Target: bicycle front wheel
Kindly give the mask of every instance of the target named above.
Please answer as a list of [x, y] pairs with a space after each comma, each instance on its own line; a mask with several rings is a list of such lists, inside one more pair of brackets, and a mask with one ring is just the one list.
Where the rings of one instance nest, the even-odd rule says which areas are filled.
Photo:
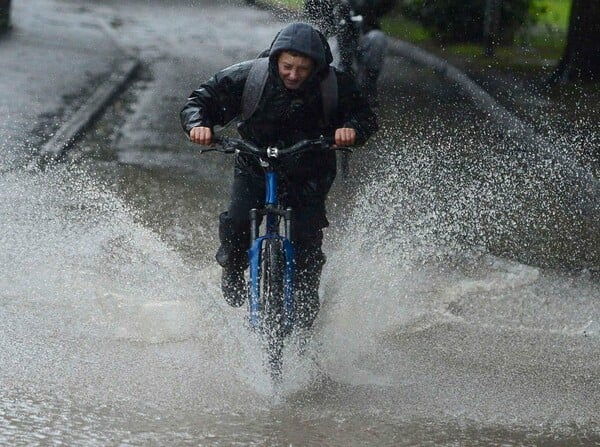
[[262, 332], [265, 340], [269, 366], [273, 378], [279, 378], [281, 373], [284, 330], [284, 298], [285, 256], [282, 241], [277, 239], [268, 239], [264, 241], [261, 256], [261, 274], [260, 289], [262, 316]]

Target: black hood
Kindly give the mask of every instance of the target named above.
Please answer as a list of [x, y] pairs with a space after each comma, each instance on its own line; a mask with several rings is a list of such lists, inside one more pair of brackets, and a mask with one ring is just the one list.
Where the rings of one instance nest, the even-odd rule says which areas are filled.
[[290, 24], [283, 28], [276, 36], [269, 50], [269, 58], [274, 62], [281, 51], [292, 51], [300, 53], [312, 59], [315, 63], [317, 72], [322, 72], [333, 60], [331, 50], [324, 35], [309, 24], [299, 22]]

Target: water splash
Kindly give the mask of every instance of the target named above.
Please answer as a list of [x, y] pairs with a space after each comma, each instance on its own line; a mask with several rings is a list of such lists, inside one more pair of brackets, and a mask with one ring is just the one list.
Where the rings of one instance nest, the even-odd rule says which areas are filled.
[[[379, 408], [401, 407], [404, 415], [416, 415], [423, 411], [487, 421], [542, 421], [550, 411], [557, 425], [572, 420], [592, 420], [597, 405], [573, 396], [585, 389], [591, 393], [596, 374], [589, 360], [598, 350], [588, 340], [593, 334], [594, 322], [600, 317], [597, 282], [585, 272], [571, 272], [544, 268], [558, 260], [574, 261], [583, 251], [597, 248], [581, 221], [567, 220], [569, 227], [561, 226], [579, 204], [572, 201], [574, 187], [581, 191], [584, 184], [569, 175], [578, 170], [525, 155], [525, 159], [498, 150], [498, 145], [488, 148], [465, 142], [469, 134], [427, 134], [422, 141], [403, 141], [395, 130], [383, 131], [377, 140], [376, 155], [352, 161], [363, 166], [373, 165], [353, 193], [340, 229], [334, 231], [324, 277], [323, 310], [317, 323], [326, 371], [338, 382], [395, 390], [394, 397], [376, 397]], [[568, 379], [581, 370], [590, 372], [579, 386]], [[560, 410], [555, 407], [556, 392], [571, 402]], [[573, 259], [566, 246], [557, 242], [565, 240], [579, 249]], [[536, 246], [549, 250], [544, 257], [536, 257]], [[541, 261], [536, 265], [528, 265], [519, 258]], [[581, 332], [591, 327], [588, 337]]]
[[[75, 394], [80, 404], [88, 403], [176, 408], [183, 398], [192, 406], [205, 404], [207, 408], [256, 407], [264, 399], [248, 380], [252, 366], [259, 372], [260, 356], [241, 341], [248, 337], [238, 315], [229, 314], [217, 288], [216, 267], [203, 271], [188, 264], [156, 234], [143, 224], [137, 214], [117, 199], [108, 186], [87, 175], [84, 169], [73, 166], [62, 166], [43, 174], [14, 171], [0, 177], [1, 211], [4, 217], [0, 223], [0, 284], [2, 288], [0, 299], [4, 330], [0, 357], [4, 375], [14, 389], [36, 390], [39, 395], [64, 397]], [[240, 387], [250, 389], [251, 393], [239, 393]], [[194, 387], [193, 398], [189, 396], [188, 387]], [[220, 393], [224, 400], [213, 400]]]

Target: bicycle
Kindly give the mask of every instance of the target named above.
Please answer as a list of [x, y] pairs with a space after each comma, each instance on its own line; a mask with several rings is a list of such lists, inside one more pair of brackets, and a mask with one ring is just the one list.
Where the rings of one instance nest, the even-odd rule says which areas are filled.
[[[293, 331], [295, 316], [294, 287], [294, 254], [292, 221], [293, 211], [291, 207], [285, 207], [280, 203], [278, 191], [279, 174], [275, 160], [281, 157], [298, 155], [304, 152], [314, 150], [327, 150], [333, 147], [334, 139], [322, 137], [317, 139], [304, 140], [287, 148], [280, 149], [275, 147], [261, 148], [240, 139], [216, 135], [213, 140], [218, 146], [202, 149], [201, 153], [215, 151], [226, 153], [245, 153], [257, 157], [265, 172], [266, 197], [263, 209], [250, 209], [250, 247], [248, 251], [249, 268], [247, 290], [250, 328], [259, 333], [265, 345], [271, 375], [274, 380], [279, 380], [281, 374], [284, 339]], [[261, 222], [265, 218], [264, 233], [260, 234]], [[351, 152], [347, 147], [334, 147], [334, 149]]]

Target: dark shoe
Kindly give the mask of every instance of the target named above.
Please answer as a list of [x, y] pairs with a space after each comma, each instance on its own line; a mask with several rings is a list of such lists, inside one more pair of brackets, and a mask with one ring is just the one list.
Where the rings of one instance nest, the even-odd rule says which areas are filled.
[[223, 295], [226, 302], [233, 307], [239, 307], [243, 305], [246, 300], [247, 292], [246, 284], [243, 269], [225, 267], [222, 272], [221, 286]]

